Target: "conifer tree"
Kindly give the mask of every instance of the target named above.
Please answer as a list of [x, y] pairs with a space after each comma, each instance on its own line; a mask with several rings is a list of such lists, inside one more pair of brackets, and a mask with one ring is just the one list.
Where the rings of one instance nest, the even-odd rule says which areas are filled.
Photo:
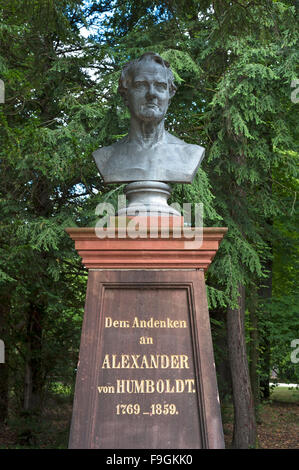
[[0, 107], [1, 169], [1, 303], [3, 309], [7, 344], [12, 345], [5, 371], [12, 370], [10, 385], [18, 398], [20, 408], [28, 411], [40, 409], [47, 378], [69, 350], [72, 361], [69, 370], [77, 363], [71, 352], [78, 350], [79, 329], [84, 301], [84, 270], [74, 253], [71, 242], [64, 231], [64, 227], [78, 223], [88, 224], [95, 211], [88, 206], [89, 195], [94, 195], [93, 205], [101, 195], [101, 184], [90, 157], [94, 137], [102, 111], [93, 83], [84, 67], [94, 64], [89, 54], [91, 47], [80, 33], [80, 27], [88, 24], [88, 16], [84, 17], [84, 4], [79, 1], [24, 1], [0, 2], [0, 73], [5, 85], [5, 103]]

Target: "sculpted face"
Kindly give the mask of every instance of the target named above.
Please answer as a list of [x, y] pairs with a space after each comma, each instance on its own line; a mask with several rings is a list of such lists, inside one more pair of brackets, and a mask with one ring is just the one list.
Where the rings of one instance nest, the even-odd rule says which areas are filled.
[[161, 121], [164, 117], [167, 111], [170, 97], [169, 92], [169, 86], [167, 78], [167, 73], [164, 67], [158, 63], [152, 60], [143, 60], [135, 67], [130, 84], [128, 88], [126, 100], [127, 104], [132, 116], [142, 121]]

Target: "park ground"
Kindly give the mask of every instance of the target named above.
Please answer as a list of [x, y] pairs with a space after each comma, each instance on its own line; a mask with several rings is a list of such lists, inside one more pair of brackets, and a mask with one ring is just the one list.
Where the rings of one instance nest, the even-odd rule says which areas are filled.
[[[257, 421], [257, 447], [261, 449], [299, 449], [299, 390], [294, 387], [282, 386], [278, 386], [272, 392], [269, 401], [265, 402], [259, 407]], [[222, 408], [222, 415], [226, 448], [229, 448], [231, 443], [233, 430], [233, 408], [231, 403], [225, 403]]]
[[[63, 449], [67, 447], [72, 408], [72, 395], [58, 384], [47, 399], [47, 405], [42, 418], [35, 419], [26, 417], [14, 421], [12, 417], [9, 426], [0, 426], [0, 449], [42, 449]], [[258, 449], [299, 449], [299, 390], [293, 387], [280, 386], [275, 388], [271, 394], [270, 400], [260, 405], [257, 427], [258, 441]], [[222, 415], [226, 448], [230, 448], [233, 429], [233, 405], [228, 401], [222, 405]]]

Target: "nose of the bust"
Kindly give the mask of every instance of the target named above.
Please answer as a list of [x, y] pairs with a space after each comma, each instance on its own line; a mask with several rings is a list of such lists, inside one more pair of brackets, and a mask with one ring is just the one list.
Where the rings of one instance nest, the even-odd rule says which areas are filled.
[[149, 84], [147, 91], [147, 95], [146, 93], [147, 99], [152, 99], [152, 98], [157, 96], [155, 88], [153, 84]]

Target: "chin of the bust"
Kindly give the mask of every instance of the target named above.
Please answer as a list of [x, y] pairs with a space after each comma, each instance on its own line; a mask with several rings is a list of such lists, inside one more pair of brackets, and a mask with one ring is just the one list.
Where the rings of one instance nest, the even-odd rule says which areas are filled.
[[158, 123], [164, 118], [160, 116], [159, 117], [157, 116], [142, 116], [141, 120], [144, 122], [156, 122]]
[[163, 114], [157, 110], [155, 109], [151, 109], [147, 110], [144, 110], [141, 114], [140, 112], [140, 117], [144, 120], [158, 120], [162, 118], [163, 116]]

